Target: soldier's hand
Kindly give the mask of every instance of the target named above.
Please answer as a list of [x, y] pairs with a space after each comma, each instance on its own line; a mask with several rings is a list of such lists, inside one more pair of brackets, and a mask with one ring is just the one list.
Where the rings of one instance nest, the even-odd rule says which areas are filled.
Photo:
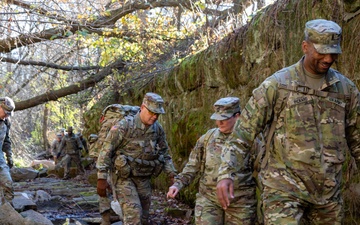
[[98, 179], [97, 182], [97, 193], [100, 197], [104, 197], [108, 196], [106, 194], [106, 190], [109, 185], [108, 184], [106, 179]]
[[167, 194], [167, 198], [175, 198], [175, 197], [179, 191], [179, 190], [176, 186], [173, 186], [169, 187], [169, 190]]
[[225, 211], [230, 204], [229, 196], [231, 198], [234, 198], [234, 189], [233, 180], [227, 178], [218, 182], [217, 187], [217, 197], [220, 204]]

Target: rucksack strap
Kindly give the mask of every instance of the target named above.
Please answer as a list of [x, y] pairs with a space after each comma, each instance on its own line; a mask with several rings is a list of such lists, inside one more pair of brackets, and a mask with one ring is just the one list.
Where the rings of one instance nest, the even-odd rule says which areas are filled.
[[[254, 165], [253, 177], [257, 178], [258, 173], [260, 169], [265, 167], [267, 163], [269, 157], [270, 151], [270, 147], [272, 139], [274, 134], [277, 121], [280, 114], [282, 110], [287, 99], [289, 94], [289, 91], [284, 90], [286, 89], [284, 85], [279, 83], [278, 86], [279, 88], [279, 92], [278, 90], [279, 95], [277, 99], [275, 104], [274, 109], [273, 119], [267, 134], [263, 135], [265, 136], [266, 143], [265, 148], [261, 147], [259, 152], [255, 160]], [[259, 168], [260, 162], [261, 160], [261, 165]], [[281, 86], [283, 88], [280, 88], [280, 84]]]
[[206, 157], [206, 148], [210, 139], [215, 131], [218, 129], [216, 128], [211, 129], [213, 130], [208, 131], [205, 135], [204, 140], [204, 144], [200, 151], [200, 164], [201, 162], [200, 169], [200, 174], [203, 174], [205, 169]]
[[[261, 148], [258, 154], [254, 163], [254, 170], [253, 175], [256, 179], [258, 173], [260, 169], [266, 167], [270, 154], [270, 147], [275, 131], [276, 124], [279, 116], [284, 107], [284, 104], [289, 96], [290, 92], [294, 92], [317, 96], [327, 98], [325, 97], [330, 97], [345, 101], [346, 103], [350, 98], [346, 85], [344, 80], [339, 80], [342, 85], [343, 91], [345, 94], [340, 93], [328, 92], [309, 88], [309, 87], [297, 84], [288, 84], [278, 83], [279, 96], [276, 101], [274, 108], [274, 117], [269, 129], [269, 133], [266, 136], [266, 143], [265, 148]], [[259, 169], [260, 162], [262, 157], [263, 157], [260, 168]], [[265, 150], [265, 155], [263, 154]]]
[[[312, 89], [306, 86], [301, 85], [297, 84], [286, 84], [278, 83], [278, 87], [279, 89], [283, 89], [294, 92], [298, 93], [302, 93], [308, 95], [312, 95], [322, 97], [330, 97], [339, 99], [344, 100], [346, 100], [350, 98], [350, 96], [346, 94], [332, 92], [328, 92], [319, 90]], [[345, 82], [340, 82], [343, 83]]]

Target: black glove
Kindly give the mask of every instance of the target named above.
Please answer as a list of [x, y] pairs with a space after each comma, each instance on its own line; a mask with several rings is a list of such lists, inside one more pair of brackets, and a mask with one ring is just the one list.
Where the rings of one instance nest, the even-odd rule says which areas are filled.
[[9, 162], [7, 163], [9, 168], [11, 169], [13, 167], [13, 163], [12, 159], [8, 159], [7, 161]]

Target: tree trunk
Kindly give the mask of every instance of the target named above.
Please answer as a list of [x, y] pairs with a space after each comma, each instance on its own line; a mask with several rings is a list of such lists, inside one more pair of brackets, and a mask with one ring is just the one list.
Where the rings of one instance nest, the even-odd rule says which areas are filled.
[[47, 133], [48, 127], [48, 121], [49, 109], [47, 104], [45, 104], [43, 118], [42, 131], [43, 143], [44, 147], [43, 145], [45, 151], [50, 148], [50, 146], [47, 135], [48, 131]]

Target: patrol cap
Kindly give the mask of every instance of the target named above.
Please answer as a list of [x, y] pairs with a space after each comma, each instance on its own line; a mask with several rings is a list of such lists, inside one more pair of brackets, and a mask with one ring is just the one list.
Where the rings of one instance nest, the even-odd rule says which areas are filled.
[[317, 19], [309, 21], [305, 24], [305, 40], [308, 40], [312, 42], [317, 52], [321, 54], [340, 54], [342, 53], [340, 44], [342, 31], [341, 27], [336, 23], [332, 21], [321, 19]]
[[6, 114], [10, 116], [13, 116], [14, 112], [13, 112], [15, 108], [15, 105], [12, 99], [8, 97], [1, 97], [0, 99], [0, 103], [1, 109], [2, 107], [5, 113]]
[[155, 93], [149, 92], [144, 96], [143, 102], [144, 106], [149, 110], [154, 113], [163, 114], [165, 113], [165, 111], [163, 107], [164, 101], [161, 96]]
[[239, 106], [240, 101], [239, 98], [235, 97], [224, 97], [226, 98], [222, 98], [216, 101], [213, 106], [215, 112], [214, 112], [210, 118], [210, 119], [217, 120], [226, 120], [230, 118], [236, 113], [240, 113], [240, 104]]

